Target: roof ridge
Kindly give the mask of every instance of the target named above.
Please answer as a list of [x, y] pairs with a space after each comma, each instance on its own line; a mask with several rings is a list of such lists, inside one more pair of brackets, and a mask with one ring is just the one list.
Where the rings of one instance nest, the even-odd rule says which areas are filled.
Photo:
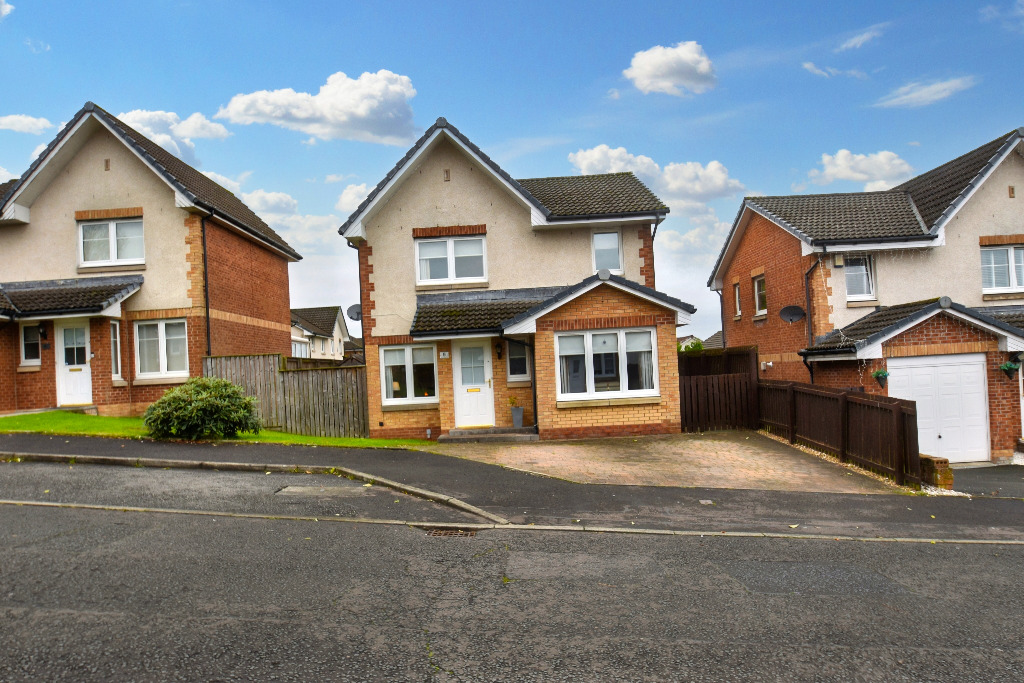
[[895, 187], [886, 190], [851, 192], [822, 193], [808, 194], [795, 193], [786, 195], [751, 195], [743, 197], [745, 200], [768, 199], [810, 198], [823, 197], [846, 196], [884, 195], [891, 194], [909, 194], [904, 190], [899, 190]]
[[583, 173], [573, 175], [551, 176], [546, 176], [526, 178], [517, 179], [517, 182], [525, 182], [533, 180], [546, 180], [573, 179], [586, 177], [590, 178], [616, 176], [629, 175], [636, 178], [635, 172], [629, 170], [625, 171], [602, 173], [593, 174]]

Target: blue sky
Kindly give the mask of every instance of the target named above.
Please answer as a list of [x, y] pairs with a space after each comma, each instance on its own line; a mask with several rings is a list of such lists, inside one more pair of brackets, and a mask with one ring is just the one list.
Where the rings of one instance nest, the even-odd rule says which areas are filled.
[[291, 269], [293, 306], [357, 303], [356, 261], [335, 228], [439, 115], [446, 117], [516, 178], [633, 170], [673, 209], [655, 241], [658, 288], [699, 307], [689, 332], [705, 337], [718, 329], [718, 299], [704, 285], [743, 195], [857, 191], [887, 188], [1024, 124], [1019, 66], [1024, 50], [1024, 0], [992, 2], [857, 2], [730, 3], [478, 2], [405, 3], [112, 1], [100, 3], [0, 0], [0, 180], [22, 174], [38, 149], [89, 99], [122, 117], [240, 195], [306, 257]]

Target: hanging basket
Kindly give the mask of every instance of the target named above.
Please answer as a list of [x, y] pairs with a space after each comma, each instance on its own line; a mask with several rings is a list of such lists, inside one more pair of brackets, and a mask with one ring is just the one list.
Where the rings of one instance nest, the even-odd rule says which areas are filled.
[[1017, 368], [1002, 368], [1003, 372], [1005, 373], [1008, 378], [1012, 380], [1016, 378], [1018, 370]]
[[887, 376], [876, 376], [875, 378], [881, 388], [886, 388]]

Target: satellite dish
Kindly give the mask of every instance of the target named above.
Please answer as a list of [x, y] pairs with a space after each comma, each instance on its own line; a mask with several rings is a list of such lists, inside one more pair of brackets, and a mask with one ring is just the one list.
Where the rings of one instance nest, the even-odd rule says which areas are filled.
[[349, 318], [354, 321], [360, 321], [362, 316], [361, 311], [361, 305], [357, 304], [349, 307], [346, 312]]
[[805, 311], [800, 306], [792, 305], [783, 308], [779, 314], [781, 319], [786, 322], [791, 323], [801, 320], [806, 316]]

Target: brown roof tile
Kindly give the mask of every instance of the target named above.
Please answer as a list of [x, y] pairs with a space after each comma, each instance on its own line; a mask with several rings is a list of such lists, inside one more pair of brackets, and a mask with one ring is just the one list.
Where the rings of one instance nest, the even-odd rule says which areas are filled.
[[47, 314], [79, 313], [97, 313], [138, 290], [144, 282], [141, 274], [130, 276], [86, 278], [59, 280], [0, 283], [0, 310], [14, 311], [16, 317]]
[[329, 306], [325, 307], [299, 308], [290, 309], [293, 321], [305, 322], [310, 331], [326, 337], [332, 337], [334, 333], [334, 327], [340, 313], [341, 306]]
[[747, 197], [747, 203], [785, 222], [812, 240], [845, 240], [924, 236], [927, 231], [918, 216], [908, 195], [900, 190], [883, 192]]
[[521, 179], [517, 181], [551, 211], [551, 218], [568, 217], [652, 213], [667, 213], [669, 208], [631, 172], [605, 174]]

